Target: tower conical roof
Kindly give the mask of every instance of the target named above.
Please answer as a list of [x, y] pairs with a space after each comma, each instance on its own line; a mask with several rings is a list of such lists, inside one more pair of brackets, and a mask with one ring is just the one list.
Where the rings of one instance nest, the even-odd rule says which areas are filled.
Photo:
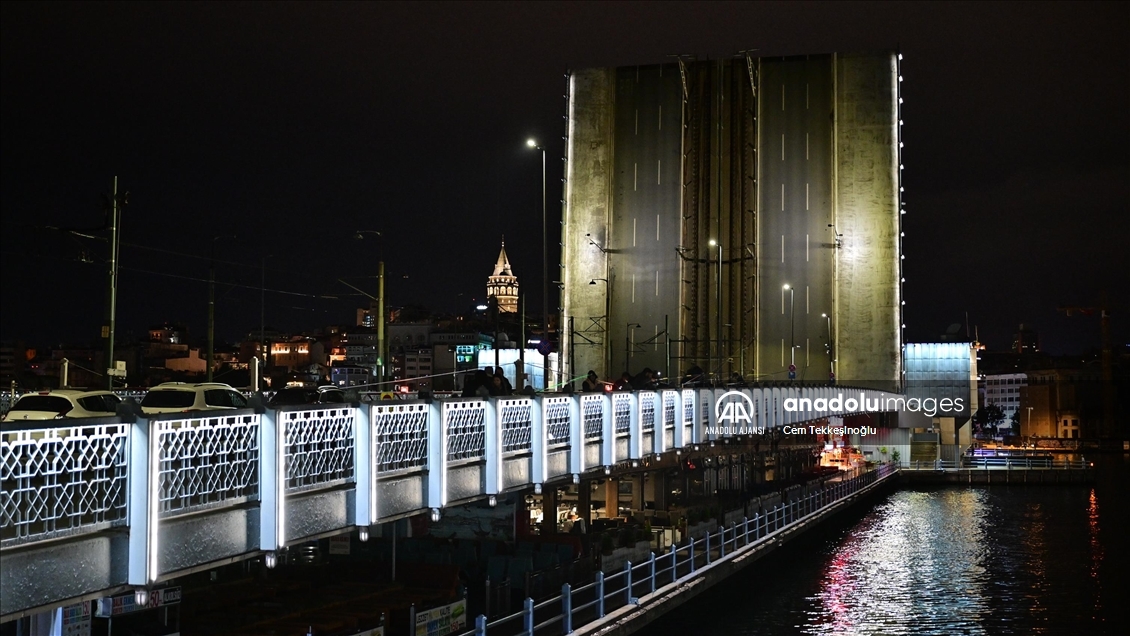
[[505, 241], [503, 240], [499, 256], [495, 266], [493, 276], [513, 276], [508, 258], [505, 249]]

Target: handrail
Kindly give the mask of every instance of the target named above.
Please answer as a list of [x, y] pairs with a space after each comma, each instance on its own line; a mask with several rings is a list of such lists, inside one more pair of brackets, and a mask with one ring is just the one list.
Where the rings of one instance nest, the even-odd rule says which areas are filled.
[[[592, 582], [573, 589], [567, 584], [562, 585], [562, 592], [537, 601], [527, 597], [522, 611], [488, 622], [484, 616], [477, 616], [475, 627], [458, 636], [488, 636], [492, 630], [505, 622], [520, 617], [524, 618], [522, 636], [534, 636], [536, 631], [560, 622], [564, 633], [568, 633], [577, 627], [601, 620], [613, 609], [641, 602], [643, 597], [658, 597], [668, 593], [698, 574], [693, 560], [704, 553], [708, 558], [710, 567], [735, 558], [770, 541], [778, 533], [795, 526], [842, 502], [853, 498], [862, 491], [893, 475], [900, 468], [893, 464], [883, 464], [875, 470], [862, 472], [844, 481], [834, 483], [829, 487], [805, 494], [802, 498], [774, 508], [788, 522], [772, 532], [757, 534], [759, 514], [751, 527], [747, 517], [740, 526], [735, 522], [728, 530], [723, 526], [718, 533], [708, 533], [708, 537], [724, 539], [728, 531], [732, 536], [729, 540], [734, 549], [725, 552], [725, 541], [717, 544], [719, 551], [718, 558], [710, 561], [711, 549], [707, 546], [702, 554], [697, 551], [694, 539], [661, 554], [651, 553], [648, 561], [635, 564], [627, 562], [623, 568], [609, 575], [598, 570]], [[563, 608], [562, 612], [534, 623], [533, 612], [558, 605]], [[591, 588], [596, 592], [593, 600], [573, 606], [572, 597]], [[627, 578], [623, 586], [608, 586], [607, 581], [623, 575]], [[587, 610], [594, 607], [598, 610], [586, 622], [575, 622], [587, 616]], [[640, 597], [635, 596], [636, 585], [645, 585], [646, 593]], [[646, 569], [646, 574], [637, 580], [633, 575], [640, 569]], [[686, 547], [687, 558], [680, 561], [677, 555]], [[679, 576], [679, 568], [690, 565], [688, 573]], [[666, 582], [660, 582], [668, 571], [675, 572]], [[656, 565], [662, 561], [671, 563], [662, 567]], [[760, 515], [760, 519], [767, 519], [769, 515]], [[738, 546], [739, 533], [743, 544]]]

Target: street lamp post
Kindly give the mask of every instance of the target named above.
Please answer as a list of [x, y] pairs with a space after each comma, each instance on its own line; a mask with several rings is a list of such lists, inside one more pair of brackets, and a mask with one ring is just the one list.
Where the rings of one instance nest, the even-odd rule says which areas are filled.
[[[268, 366], [269, 360], [269, 354], [265, 336], [265, 264], [267, 259], [273, 255], [263, 255], [261, 258], [261, 301], [260, 322], [259, 345], [263, 363], [263, 369], [259, 373], [265, 372]], [[259, 379], [257, 377], [254, 382], [258, 383]]]
[[708, 243], [712, 247], [717, 247], [717, 253], [718, 261], [717, 265], [716, 296], [717, 307], [716, 316], [716, 335], [718, 342], [717, 347], [719, 358], [719, 377], [721, 377], [725, 358], [723, 351], [722, 328], [722, 247], [720, 242], [714, 239], [710, 239]]
[[611, 350], [609, 338], [611, 334], [610, 327], [610, 312], [611, 292], [609, 280], [604, 278], [595, 278], [590, 281], [589, 285], [596, 285], [597, 282], [604, 282], [606, 286], [605, 303], [605, 314], [604, 322], [606, 334], [605, 336], [604, 377], [611, 377]]
[[[539, 145], [534, 139], [527, 139], [527, 146], [541, 151], [542, 155], [543, 217], [543, 336], [548, 343], [549, 333], [548, 316], [549, 312], [548, 297], [548, 263], [547, 230], [546, 183], [546, 153], [545, 148]], [[548, 389], [548, 367], [543, 372], [543, 389]]]
[[825, 318], [827, 322], [827, 354], [829, 358], [829, 370], [830, 374], [829, 378], [830, 380], [834, 379], [834, 357], [831, 326], [831, 316], [826, 313], [822, 313], [821, 316]]
[[366, 230], [356, 230], [354, 236], [358, 239], [363, 239], [365, 234], [373, 234], [379, 238], [378, 251], [378, 291], [377, 298], [379, 317], [377, 321], [378, 356], [377, 365], [379, 383], [383, 383], [385, 379], [386, 358], [385, 315], [385, 283], [383, 253], [383, 235], [382, 231]]
[[642, 327], [639, 323], [630, 323], [626, 323], [626, 346], [625, 371], [630, 373], [630, 359], [632, 340], [632, 329]]
[[207, 345], [206, 382], [213, 382], [214, 350], [214, 335], [215, 319], [214, 315], [215, 301], [215, 259], [216, 241], [226, 238], [237, 238], [233, 235], [220, 235], [212, 238], [210, 250], [208, 322]]
[[783, 290], [790, 292], [790, 373], [795, 367], [795, 290], [787, 283], [783, 285]]

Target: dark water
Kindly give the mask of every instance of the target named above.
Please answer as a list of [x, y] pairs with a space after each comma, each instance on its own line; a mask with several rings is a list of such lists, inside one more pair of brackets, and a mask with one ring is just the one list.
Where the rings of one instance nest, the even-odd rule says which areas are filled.
[[803, 634], [918, 635], [941, 634], [1130, 634], [1130, 456], [1095, 457], [1099, 476], [1094, 486], [962, 487], [896, 491], [843, 514], [824, 527], [759, 561], [640, 632], [644, 636]]

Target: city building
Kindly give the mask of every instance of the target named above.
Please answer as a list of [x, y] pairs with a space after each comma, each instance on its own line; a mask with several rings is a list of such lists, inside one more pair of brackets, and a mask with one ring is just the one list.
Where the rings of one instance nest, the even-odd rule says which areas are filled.
[[1032, 353], [1040, 352], [1039, 339], [1038, 333], [1021, 323], [1013, 337], [1012, 351], [1019, 354]]
[[357, 387], [370, 385], [376, 381], [372, 367], [346, 363], [331, 367], [330, 372], [330, 376], [332, 384], [338, 387]]
[[1072, 439], [1092, 439], [1100, 436], [1103, 422], [1102, 376], [1100, 368], [1092, 366], [1083, 367], [1035, 370], [1027, 372], [1027, 385], [1020, 387], [1019, 420], [1021, 434], [1026, 437]]
[[505, 250], [505, 243], [503, 239], [501, 250], [492, 275], [488, 278], [487, 289], [487, 297], [496, 299], [499, 313], [518, 313], [518, 289], [519, 285], [517, 277], [514, 275]]
[[1013, 434], [1011, 422], [1020, 409], [1020, 398], [1021, 388], [1027, 385], [1027, 375], [1023, 373], [1011, 373], [1013, 374], [985, 375], [980, 380], [983, 389], [981, 406], [994, 405], [1000, 407], [1004, 413], [1005, 419], [998, 427], [999, 433], [1003, 435]]
[[699, 61], [687, 58], [655, 65], [576, 70], [568, 75], [566, 164], [563, 223], [563, 306], [561, 351], [570, 377], [591, 368], [611, 377], [649, 367], [674, 375], [697, 365], [713, 378], [745, 377], [761, 380], [829, 380], [892, 388], [902, 380], [902, 244], [900, 55], [890, 52], [860, 55], [837, 54]]

